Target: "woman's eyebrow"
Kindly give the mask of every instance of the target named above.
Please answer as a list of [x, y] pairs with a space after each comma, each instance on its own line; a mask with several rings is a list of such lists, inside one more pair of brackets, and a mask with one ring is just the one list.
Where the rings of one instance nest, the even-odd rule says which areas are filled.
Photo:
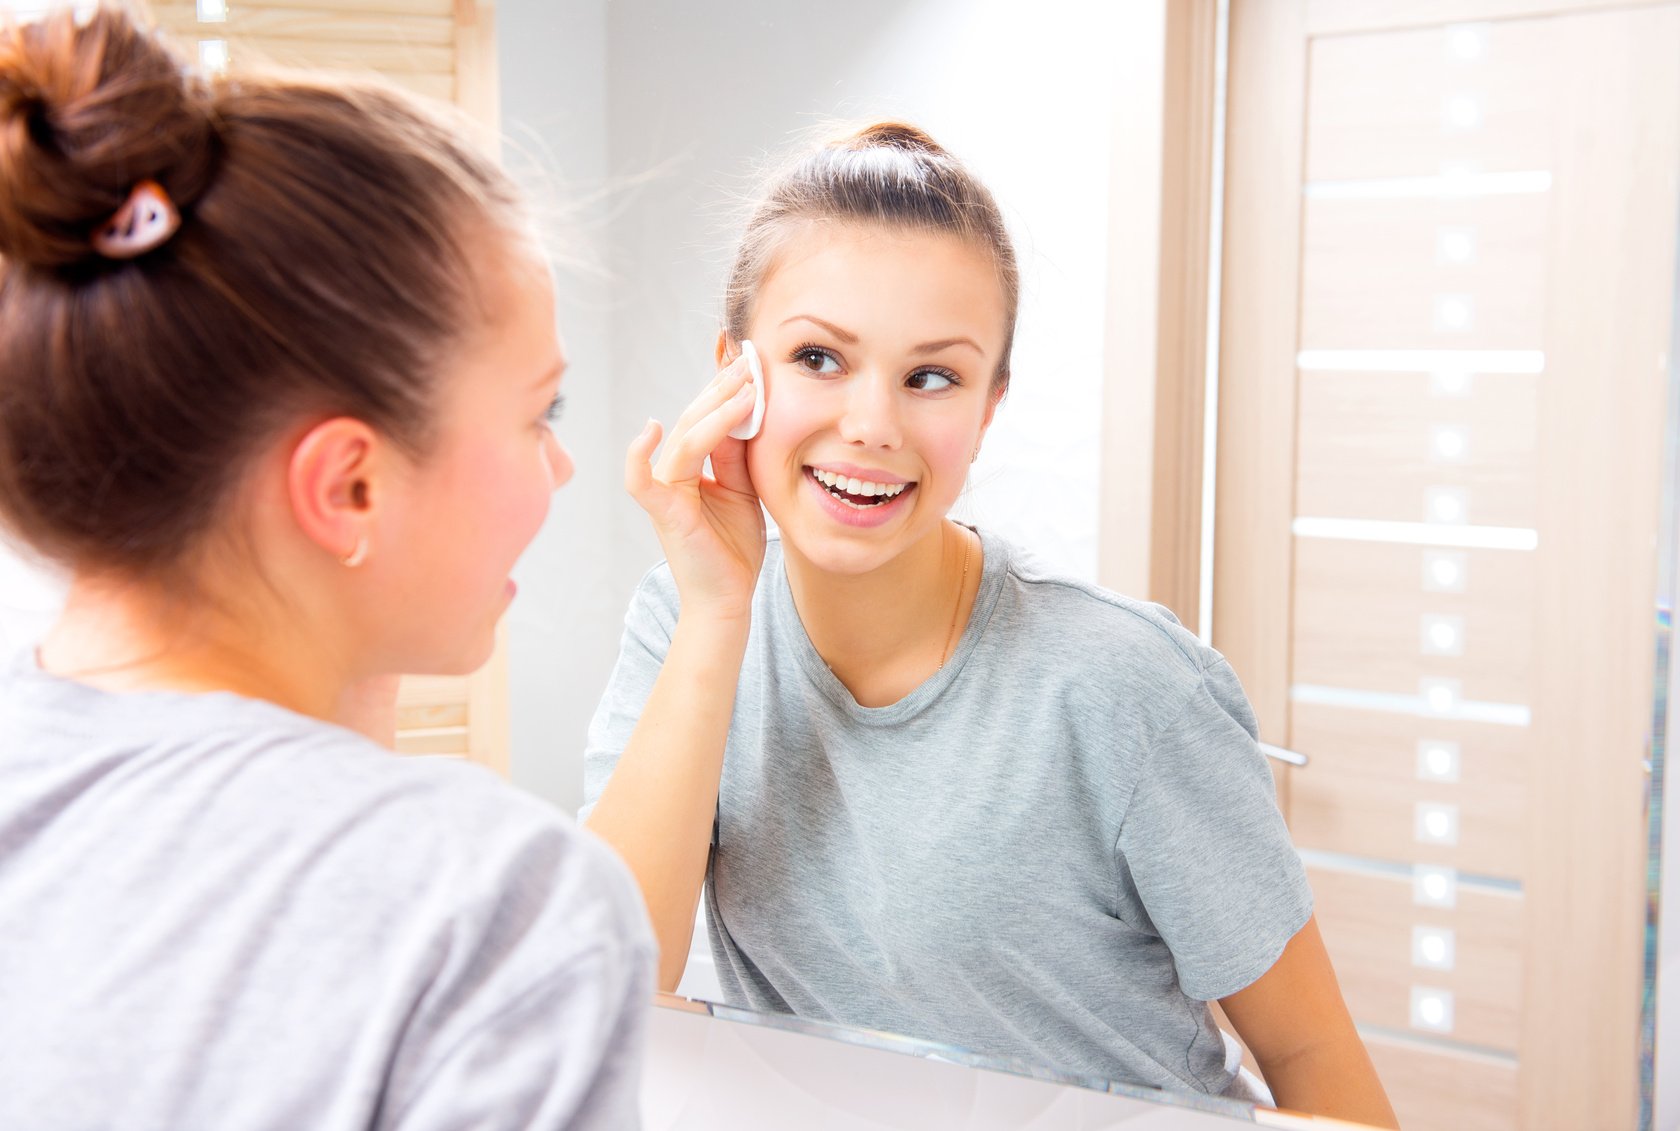
[[[921, 355], [937, 353], [945, 349], [957, 346], [966, 346], [983, 356], [985, 351], [971, 338], [959, 336], [928, 342], [912, 347], [910, 352]], [[859, 339], [857, 335], [823, 319], [807, 314], [799, 314], [784, 320], [782, 326], [801, 320], [810, 322], [824, 329], [846, 344], [856, 344]]]
[[550, 384], [563, 375], [568, 367], [568, 360], [562, 357], [542, 373], [532, 384], [532, 388], [540, 388]]
[[984, 352], [978, 344], [968, 337], [955, 337], [929, 342], [913, 347], [911, 353], [922, 354], [931, 354], [956, 346], [967, 346], [984, 357]]
[[859, 340], [857, 335], [845, 330], [834, 324], [827, 321], [808, 314], [799, 314], [786, 319], [780, 324], [784, 326], [792, 322], [803, 320], [813, 323], [829, 332], [846, 344], [855, 344]]

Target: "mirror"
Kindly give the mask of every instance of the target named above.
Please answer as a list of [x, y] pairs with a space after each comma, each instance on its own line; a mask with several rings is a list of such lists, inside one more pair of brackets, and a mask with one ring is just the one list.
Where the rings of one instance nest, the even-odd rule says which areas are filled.
[[[1215, 320], [1217, 391], [1199, 369], [1161, 360], [1187, 344], [1161, 328], [1197, 324], [1159, 266], [1203, 269], [1176, 243], [1173, 145], [1199, 128], [1168, 113], [1187, 104], [1189, 42], [1222, 42], [1223, 5], [868, 1], [847, 11], [747, 0], [721, 13], [660, 0], [415, 4], [398, 42], [343, 19], [345, 41], [316, 60], [413, 72], [415, 87], [486, 105], [486, 27], [511, 165], [576, 208], [570, 222], [588, 248], [562, 277], [561, 315], [573, 366], [563, 433], [579, 469], [524, 564], [509, 630], [512, 778], [572, 811], [581, 804], [581, 739], [616, 654], [624, 607], [659, 549], [619, 482], [624, 444], [650, 415], [671, 421], [707, 375], [727, 254], [757, 165], [819, 120], [901, 117], [922, 125], [981, 175], [1005, 208], [1024, 271], [1014, 382], [956, 513], [1070, 576], [1162, 596], [1233, 658], [1269, 738], [1310, 758], [1279, 777], [1344, 990], [1405, 1127], [1672, 1126], [1680, 1114], [1654, 1035], [1676, 1017], [1673, 941], [1660, 935], [1661, 819], [1676, 521], [1673, 417], [1677, 21], [1673, 5], [1456, 2], [1399, 27], [1388, 5], [1231, 4], [1231, 98]], [[21, 639], [52, 599], [27, 572], [5, 575], [7, 640]], [[719, 998], [702, 925], [684, 992]], [[1218, 444], [1199, 452], [1199, 415], [1205, 393], [1217, 392]], [[1212, 513], [1171, 487], [1212, 470]], [[1553, 545], [1609, 546], [1633, 550], [1552, 560]], [[480, 43], [445, 24], [454, 10], [477, 12]], [[1609, 1004], [1583, 1029], [1572, 1007], [1592, 997]], [[1573, 649], [1590, 636], [1594, 662], [1576, 664]], [[1487, 586], [1518, 604], [1474, 603]], [[1590, 699], [1604, 715], [1560, 709]]]
[[[1463, 2], [1402, 26], [1373, 6], [1279, 6], [1283, 27], [1238, 2], [1231, 13], [1231, 118], [1224, 205], [1220, 428], [1212, 534], [1214, 643], [1232, 656], [1271, 740], [1313, 759], [1285, 777], [1284, 802], [1306, 848], [1327, 939], [1348, 997], [1406, 1126], [1626, 1125], [1649, 1117], [1653, 1088], [1638, 1088], [1644, 811], [1641, 796], [1651, 700], [1653, 561], [1618, 575], [1549, 556], [1593, 526], [1605, 496], [1628, 497], [1628, 521], [1654, 541], [1674, 257], [1672, 156], [1653, 159], [1646, 194], [1628, 187], [1643, 158], [1622, 140], [1576, 153], [1565, 142], [1622, 121], [1672, 143], [1672, 122], [1561, 90], [1537, 61], [1552, 52], [1666, 91], [1676, 68], [1639, 48], [1673, 34], [1668, 15], [1643, 10], [1625, 24], [1547, 4], [1545, 13]], [[565, 138], [594, 137], [606, 155], [581, 173], [622, 189], [605, 227], [616, 285], [597, 325], [577, 328], [613, 379], [595, 404], [614, 425], [578, 436], [580, 463], [604, 468], [591, 503], [581, 491], [565, 504], [613, 549], [617, 577], [597, 583], [612, 618], [658, 551], [644, 522], [616, 489], [619, 442], [651, 414], [670, 421], [705, 374], [736, 205], [762, 155], [820, 119], [900, 115], [922, 124], [985, 178], [1011, 218], [1025, 272], [1016, 377], [959, 513], [1071, 574], [1139, 591], [1153, 586], [1151, 550], [1180, 565], [1189, 554], [1150, 525], [1184, 515], [1163, 486], [1198, 453], [1137, 422], [1171, 419], [1177, 387], [1150, 383], [1160, 353], [1183, 343], [1153, 336], [1172, 296], [1153, 274], [1172, 247], [1154, 219], [1172, 212], [1159, 146], [1193, 123], [1162, 125], [1164, 80], [1182, 81], [1183, 29], [1155, 5], [867, 5], [838, 19], [779, 4], [736, 4], [721, 24], [666, 3], [616, 4], [592, 33], [589, 81], [605, 92], [604, 130], [546, 134], [551, 153], [577, 153]], [[1578, 447], [1618, 434], [1601, 401], [1558, 399], [1611, 377], [1557, 312], [1583, 308], [1568, 279], [1659, 297], [1622, 324], [1638, 327], [1646, 425], [1627, 423], [1639, 453]], [[1594, 646], [1622, 656], [1626, 696], [1566, 719], [1573, 670], [1545, 632], [1546, 590], [1623, 634]], [[1615, 1046], [1588, 1065], [1548, 1025], [1544, 1003], [1580, 953], [1613, 954], [1614, 1010], [1592, 1016], [1593, 1039]], [[504, 91], [542, 64], [533, 34], [521, 48], [504, 38]], [[1550, 746], [1565, 732], [1605, 761], [1585, 774]], [[1175, 611], [1206, 620], [1195, 582], [1173, 587]], [[1604, 227], [1636, 205], [1654, 218], [1633, 231]], [[565, 117], [553, 95], [528, 101], [533, 120]], [[1241, 514], [1282, 537], [1244, 545]], [[1613, 863], [1570, 863], [1613, 840]], [[706, 997], [703, 942], [688, 986]], [[1277, 589], [1243, 592], [1239, 583], [1264, 574]], [[1610, 187], [1587, 203], [1571, 186]]]

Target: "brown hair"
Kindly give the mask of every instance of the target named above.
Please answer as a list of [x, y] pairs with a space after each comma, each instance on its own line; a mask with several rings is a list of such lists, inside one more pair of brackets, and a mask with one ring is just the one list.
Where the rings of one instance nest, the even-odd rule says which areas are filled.
[[[62, 11], [32, 25], [0, 25], [0, 520], [43, 556], [77, 567], [168, 573], [201, 544], [261, 443], [313, 413], [362, 418], [414, 454], [425, 450], [438, 358], [467, 327], [476, 293], [468, 243], [491, 229], [512, 232], [519, 221], [516, 194], [502, 174], [450, 127], [405, 96], [378, 86], [280, 75], [203, 81], [188, 73], [153, 33], [123, 12], [100, 8], [84, 20]], [[166, 243], [134, 259], [105, 259], [90, 242], [143, 179], [159, 183], [182, 212], [182, 226]]]
[[746, 336], [754, 299], [789, 236], [812, 223], [836, 221], [951, 234], [987, 252], [995, 263], [1006, 304], [1004, 347], [991, 386], [999, 395], [1007, 389], [1019, 296], [1019, 273], [1011, 241], [995, 199], [974, 174], [919, 128], [900, 122], [885, 121], [872, 124], [804, 153], [770, 176], [747, 222], [726, 284], [725, 330], [737, 340]]

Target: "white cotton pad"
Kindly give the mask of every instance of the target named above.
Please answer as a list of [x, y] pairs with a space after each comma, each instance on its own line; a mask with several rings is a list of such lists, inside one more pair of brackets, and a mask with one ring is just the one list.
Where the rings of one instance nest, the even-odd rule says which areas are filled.
[[752, 439], [758, 433], [763, 419], [765, 404], [764, 379], [761, 363], [753, 343], [744, 339], [741, 343], [742, 354], [748, 363], [751, 384], [754, 390], [754, 405], [750, 418], [729, 432], [730, 437], [742, 440]]

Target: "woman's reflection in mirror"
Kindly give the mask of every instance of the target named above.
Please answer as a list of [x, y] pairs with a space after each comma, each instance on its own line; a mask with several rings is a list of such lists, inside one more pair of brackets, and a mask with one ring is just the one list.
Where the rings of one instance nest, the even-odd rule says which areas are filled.
[[[885, 121], [805, 152], [772, 176], [746, 226], [728, 283], [716, 374], [665, 437], [652, 421], [628, 451], [626, 485], [651, 518], [667, 557], [636, 589], [615, 671], [591, 728], [586, 766], [586, 823], [620, 850], [641, 883], [661, 945], [661, 986], [677, 986], [701, 897], [719, 978], [730, 1003], [911, 1035], [1091, 1076], [1256, 1099], [1300, 1110], [1392, 1125], [1395, 1120], [1349, 1017], [1312, 916], [1312, 897], [1280, 814], [1252, 711], [1230, 667], [1163, 609], [1045, 569], [1025, 548], [948, 518], [1009, 387], [1019, 287], [1015, 256], [997, 205], [977, 177], [918, 128]], [[762, 358], [766, 404], [760, 432], [748, 442], [727, 436], [753, 407], [741, 342]], [[1239, 1062], [1207, 1003], [1217, 1000], [1256, 1057], [1272, 1096]], [[767, 542], [760, 504], [780, 531]]]

